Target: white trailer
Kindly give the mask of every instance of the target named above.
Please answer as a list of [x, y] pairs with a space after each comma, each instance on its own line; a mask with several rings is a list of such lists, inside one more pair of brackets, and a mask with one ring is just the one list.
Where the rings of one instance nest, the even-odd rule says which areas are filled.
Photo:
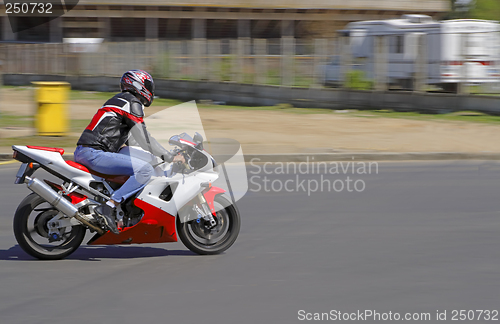
[[[500, 23], [493, 21], [466, 19], [442, 21], [434, 21], [431, 17], [424, 15], [405, 15], [400, 19], [373, 21], [364, 21], [349, 23], [341, 33], [343, 47], [342, 52], [346, 55], [352, 68], [363, 71], [367, 79], [379, 80], [381, 72], [385, 81], [393, 88], [414, 89], [415, 80], [419, 78], [425, 83], [439, 86], [446, 90], [455, 91], [459, 83], [478, 84], [500, 81]], [[337, 55], [328, 65], [324, 66], [324, 84], [338, 84], [345, 70], [342, 66], [348, 60]], [[385, 45], [379, 47], [375, 46], [378, 41]]]

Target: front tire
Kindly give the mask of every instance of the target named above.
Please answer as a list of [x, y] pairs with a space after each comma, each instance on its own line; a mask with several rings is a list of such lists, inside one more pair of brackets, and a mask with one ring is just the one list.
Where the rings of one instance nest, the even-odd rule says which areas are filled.
[[46, 223], [60, 212], [35, 193], [31, 193], [20, 204], [15, 213], [14, 220], [14, 234], [19, 245], [25, 252], [34, 257], [43, 260], [56, 260], [65, 258], [75, 251], [81, 244], [85, 236], [86, 229], [82, 225], [66, 228], [61, 236], [62, 240], [50, 243], [48, 239], [48, 231]]
[[229, 199], [221, 195], [217, 195], [214, 200], [214, 206], [217, 211], [215, 219], [217, 223], [214, 229], [210, 230], [204, 227], [204, 221], [198, 222], [195, 220], [183, 223], [177, 218], [177, 230], [180, 238], [184, 245], [190, 250], [201, 255], [208, 255], [219, 254], [230, 248], [237, 238], [240, 228], [240, 215], [235, 205], [231, 203]]

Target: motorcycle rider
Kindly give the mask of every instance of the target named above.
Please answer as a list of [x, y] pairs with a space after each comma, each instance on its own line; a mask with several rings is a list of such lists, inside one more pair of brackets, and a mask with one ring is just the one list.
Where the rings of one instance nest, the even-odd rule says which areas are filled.
[[[159, 157], [168, 162], [186, 162], [181, 154], [175, 156], [160, 145], [149, 133], [144, 122], [144, 107], [149, 107], [154, 100], [154, 82], [150, 74], [142, 70], [131, 70], [124, 73], [120, 81], [121, 93], [117, 94], [107, 101], [96, 113], [78, 141], [74, 156], [75, 161], [97, 172], [110, 175], [130, 175], [129, 179], [117, 190], [113, 194], [110, 200], [94, 209], [98, 217], [102, 217], [109, 230], [118, 235], [115, 216], [116, 206], [145, 186], [153, 174], [153, 168], [150, 162], [155, 156]], [[139, 144], [141, 148], [151, 153], [151, 160], [147, 161], [131, 155], [127, 149], [120, 150], [127, 142], [129, 135]]]

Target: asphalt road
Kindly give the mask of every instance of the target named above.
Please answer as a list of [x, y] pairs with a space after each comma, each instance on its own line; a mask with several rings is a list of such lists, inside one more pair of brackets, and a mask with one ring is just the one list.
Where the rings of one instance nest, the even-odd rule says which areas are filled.
[[[257, 167], [248, 166], [253, 180], [248, 193], [238, 204], [242, 217], [241, 233], [234, 246], [219, 256], [196, 256], [179, 243], [110, 247], [82, 247], [65, 261], [35, 261], [19, 248], [12, 233], [12, 218], [17, 205], [29, 191], [25, 186], [13, 184], [17, 164], [0, 166], [0, 323], [267, 323], [297, 323], [309, 313], [339, 311], [343, 313], [368, 310], [384, 313], [430, 313], [433, 323], [437, 312], [447, 311], [447, 319], [451, 320], [453, 310], [500, 310], [500, 162], [470, 162], [449, 161], [417, 163], [380, 163], [378, 174], [350, 174], [351, 180], [364, 180], [364, 191], [314, 192], [309, 196], [296, 186], [296, 180], [321, 180], [321, 174], [287, 174], [281, 175], [257, 173]], [[276, 190], [287, 180], [290, 191], [265, 192], [263, 187], [265, 175]], [[346, 175], [324, 175], [322, 179], [345, 181]], [[280, 169], [268, 167], [267, 171], [276, 173]]]

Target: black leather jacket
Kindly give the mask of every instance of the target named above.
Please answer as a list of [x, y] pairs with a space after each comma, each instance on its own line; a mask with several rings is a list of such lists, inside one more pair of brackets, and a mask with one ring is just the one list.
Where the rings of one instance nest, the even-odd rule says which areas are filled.
[[129, 134], [143, 149], [148, 151], [157, 156], [161, 157], [166, 161], [172, 161], [173, 155], [159, 144], [154, 138], [150, 136], [143, 119], [144, 115], [143, 104], [132, 94], [128, 92], [122, 92], [109, 99], [97, 112], [78, 140], [77, 145], [81, 145], [88, 146], [108, 152], [118, 152], [122, 145], [126, 143], [129, 138]]

